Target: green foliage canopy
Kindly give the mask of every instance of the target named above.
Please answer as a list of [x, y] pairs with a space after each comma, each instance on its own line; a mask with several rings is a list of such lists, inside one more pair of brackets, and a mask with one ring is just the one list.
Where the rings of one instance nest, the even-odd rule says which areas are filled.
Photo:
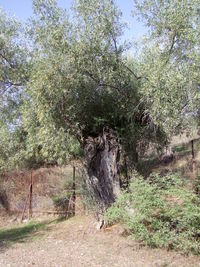
[[[126, 53], [127, 46], [121, 39], [125, 26], [121, 21], [121, 13], [112, 0], [95, 1], [91, 0], [74, 0], [70, 14], [59, 8], [55, 0], [33, 0], [34, 15], [26, 26], [24, 32], [22, 25], [9, 17], [1, 9], [0, 60], [1, 68], [0, 76], [1, 104], [0, 131], [1, 139], [13, 144], [12, 149], [8, 149], [2, 162], [19, 152], [18, 159], [35, 159], [39, 162], [57, 162], [64, 163], [73, 154], [78, 154], [78, 139], [80, 143], [89, 136], [98, 136], [107, 127], [113, 129], [120, 137], [125, 148], [132, 153], [139, 142], [165, 143], [167, 137], [165, 133], [172, 134], [194, 118], [199, 106], [199, 18], [198, 0], [188, 1], [153, 1], [149, 0], [135, 1], [135, 16], [139, 16], [151, 29], [137, 56], [127, 58]], [[4, 142], [1, 146], [3, 152], [8, 146]]]
[[135, 10], [134, 15], [141, 19], [149, 29], [149, 33], [145, 40], [146, 44], [143, 46], [142, 55], [140, 53], [139, 65], [140, 73], [143, 78], [141, 88], [146, 100], [151, 114], [156, 124], [160, 124], [169, 132], [173, 132], [177, 126], [184, 125], [184, 121], [191, 121], [199, 108], [199, 89], [200, 79], [199, 70], [200, 48], [199, 43], [200, 31], [199, 8], [199, 0], [189, 1], [190, 0], [178, 1], [158, 1], [144, 0], [142, 1], [135, 1]]

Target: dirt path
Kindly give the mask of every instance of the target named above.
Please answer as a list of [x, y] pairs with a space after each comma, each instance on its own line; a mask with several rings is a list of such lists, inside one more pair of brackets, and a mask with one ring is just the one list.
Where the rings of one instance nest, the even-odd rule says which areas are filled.
[[[100, 231], [96, 230], [95, 221], [90, 217], [81, 216], [72, 218], [67, 221], [56, 223], [48, 223], [45, 227], [29, 233], [25, 239], [22, 234], [17, 236], [10, 243], [4, 236], [4, 240], [0, 240], [0, 267], [25, 267], [29, 266], [46, 267], [114, 267], [173, 267], [200, 267], [200, 258], [195, 256], [184, 256], [174, 252], [167, 252], [166, 250], [154, 249], [150, 249], [145, 247], [141, 247], [131, 239], [123, 237], [121, 227], [117, 226], [112, 227], [106, 230]], [[11, 229], [9, 234], [14, 235]]]

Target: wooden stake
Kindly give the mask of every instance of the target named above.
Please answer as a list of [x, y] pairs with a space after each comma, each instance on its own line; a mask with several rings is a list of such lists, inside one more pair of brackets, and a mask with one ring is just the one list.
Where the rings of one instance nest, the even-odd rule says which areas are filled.
[[192, 160], [192, 170], [194, 174], [195, 172], [195, 168], [196, 170], [195, 166], [196, 168], [195, 163], [195, 159], [194, 146], [194, 140], [191, 140], [191, 146]]
[[29, 220], [32, 216], [32, 202], [33, 188], [33, 173], [31, 170], [31, 179], [30, 190], [29, 205]]
[[68, 215], [69, 217], [70, 211], [71, 202], [72, 198], [72, 195], [70, 195], [68, 206], [66, 212], [66, 217]]
[[75, 166], [73, 166], [73, 178], [72, 191], [73, 189], [72, 198], [72, 206], [73, 204], [72, 208], [72, 212], [73, 216], [75, 216], [76, 202], [76, 188], [75, 173]]

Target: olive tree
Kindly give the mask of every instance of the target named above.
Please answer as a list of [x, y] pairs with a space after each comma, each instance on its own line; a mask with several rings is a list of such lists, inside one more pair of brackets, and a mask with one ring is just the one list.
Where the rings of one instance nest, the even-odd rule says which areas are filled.
[[141, 96], [138, 90], [140, 83], [140, 79], [134, 75], [132, 60], [129, 62], [124, 55], [126, 47], [120, 40], [124, 26], [121, 22], [121, 13], [112, 0], [85, 0], [77, 0], [73, 2], [71, 17], [56, 5], [54, 0], [38, 1], [34, 0], [33, 3], [35, 15], [32, 20], [29, 33], [34, 43], [35, 48], [32, 63], [33, 67], [27, 87], [27, 92], [31, 100], [28, 104], [34, 106], [35, 114], [40, 125], [49, 128], [53, 125], [55, 133], [62, 131], [63, 135], [76, 137], [84, 151], [86, 160], [84, 176], [92, 194], [99, 206], [99, 211], [104, 211], [115, 199], [120, 190], [119, 162], [122, 151], [131, 147], [135, 148], [137, 139], [147, 123], [147, 117], [143, 119], [143, 105], [136, 108], [133, 114], [132, 107], [137, 105]]
[[200, 53], [199, 38], [200, 34], [199, 5], [199, 0], [187, 0], [181, 1], [175, 0], [165, 1], [167, 0], [156, 1], [146, 0], [140, 1], [134, 0], [135, 4], [134, 15], [138, 17], [149, 29], [139, 60], [139, 73], [143, 78], [141, 88], [147, 104], [146, 109], [150, 112], [155, 124], [162, 125], [168, 133], [173, 133], [186, 126], [191, 131], [191, 123], [196, 116], [199, 106], [200, 64], [199, 66]]
[[[137, 144], [142, 141], [146, 144], [151, 143], [165, 143], [169, 134], [173, 133], [184, 125], [189, 116], [194, 116], [199, 104], [199, 39], [198, 1], [158, 1], [144, 0], [136, 3], [136, 15], [140, 16], [150, 28], [150, 33], [146, 38], [137, 56], [131, 57], [126, 56], [127, 45], [121, 41], [125, 25], [121, 21], [121, 12], [112, 0], [74, 0], [70, 14], [58, 7], [55, 0], [33, 0], [34, 14], [26, 28], [29, 51], [24, 54], [19, 41], [16, 37], [15, 23], [6, 23], [7, 27], [3, 27], [4, 31], [8, 31], [8, 41], [3, 43], [3, 51], [8, 51], [1, 57], [2, 71], [1, 78], [4, 90], [15, 89], [14, 99], [17, 104], [17, 116], [10, 116], [19, 123], [22, 130], [22, 153], [25, 157], [32, 157], [46, 161], [65, 163], [70, 154], [78, 150], [78, 142], [84, 152], [85, 156], [84, 176], [91, 194], [99, 206], [99, 212], [102, 213], [113, 202], [120, 191], [120, 173], [127, 164], [126, 160], [137, 162]], [[17, 127], [11, 127], [9, 134]], [[13, 31], [8, 28], [14, 29], [14, 34], [9, 35]], [[9, 40], [14, 43], [9, 46]]]
[[28, 73], [27, 51], [23, 37], [23, 26], [15, 19], [6, 14], [1, 8], [0, 10], [0, 152], [0, 170], [14, 166], [17, 157], [20, 158], [18, 153], [21, 148], [21, 143], [22, 133], [20, 127], [20, 113], [19, 108], [22, 102], [22, 87], [26, 84]]

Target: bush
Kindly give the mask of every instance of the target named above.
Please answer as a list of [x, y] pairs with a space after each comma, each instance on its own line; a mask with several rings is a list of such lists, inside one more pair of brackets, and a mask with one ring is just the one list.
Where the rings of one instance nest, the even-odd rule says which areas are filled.
[[106, 218], [109, 223], [119, 222], [123, 223], [130, 234], [133, 234], [136, 239], [146, 245], [153, 247], [164, 247], [170, 249], [183, 250], [186, 254], [190, 251], [196, 254], [200, 254], [200, 214], [199, 199], [195, 193], [190, 189], [188, 189], [178, 173], [170, 173], [164, 176], [160, 176], [156, 174], [151, 175], [146, 181], [135, 173], [131, 182], [129, 192], [126, 192], [121, 195], [113, 206], [106, 211]]

